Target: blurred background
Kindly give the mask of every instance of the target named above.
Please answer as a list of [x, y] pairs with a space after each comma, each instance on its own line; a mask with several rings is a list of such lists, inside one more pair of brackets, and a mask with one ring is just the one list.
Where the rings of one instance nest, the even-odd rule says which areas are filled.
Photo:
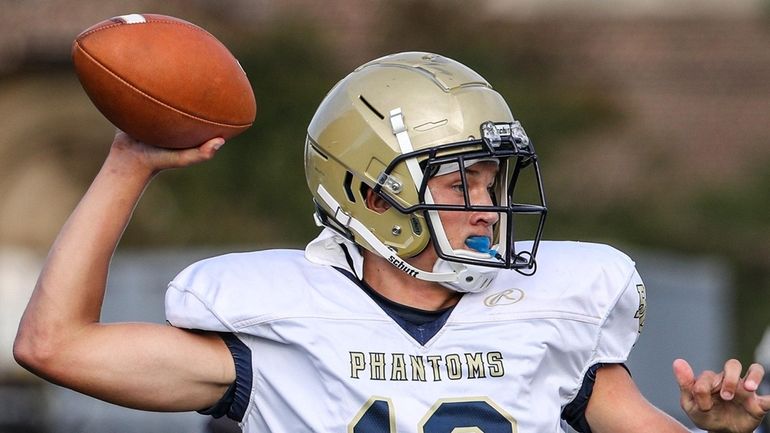
[[49, 245], [102, 163], [114, 131], [82, 92], [70, 62], [70, 44], [80, 31], [111, 16], [144, 12], [174, 15], [204, 27], [230, 47], [250, 77], [258, 101], [257, 121], [248, 132], [230, 141], [212, 162], [184, 170], [164, 173], [147, 190], [113, 262], [103, 320], [162, 320], [165, 283], [191, 261], [225, 251], [302, 246], [317, 233], [303, 172], [302, 157], [305, 129], [318, 103], [335, 82], [361, 63], [392, 52], [412, 50], [435, 51], [460, 61], [481, 73], [502, 93], [538, 148], [550, 212], [545, 238], [607, 242], [631, 254], [648, 284], [649, 316], [630, 364], [643, 393], [673, 416], [682, 419], [670, 366], [675, 356], [691, 359], [697, 369], [717, 369], [728, 355], [750, 363], [770, 318], [770, 0], [638, 0], [594, 1], [482, 0], [446, 1], [244, 0], [102, 0], [98, 1], [0, 0], [0, 195], [0, 432], [171, 432], [238, 431], [232, 422], [213, 423], [197, 414], [151, 414], [121, 409], [42, 382], [18, 368], [11, 357], [11, 346], [19, 320]]

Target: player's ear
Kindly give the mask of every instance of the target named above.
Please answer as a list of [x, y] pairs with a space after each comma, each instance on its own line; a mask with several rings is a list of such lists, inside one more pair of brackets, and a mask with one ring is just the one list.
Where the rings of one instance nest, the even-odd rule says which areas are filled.
[[375, 193], [371, 188], [366, 188], [366, 191], [364, 192], [365, 200], [368, 209], [372, 210], [378, 213], [382, 213], [389, 209], [390, 205], [380, 195]]

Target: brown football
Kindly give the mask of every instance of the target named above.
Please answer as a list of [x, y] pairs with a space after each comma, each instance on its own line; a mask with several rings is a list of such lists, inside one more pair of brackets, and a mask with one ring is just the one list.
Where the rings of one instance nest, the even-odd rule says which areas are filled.
[[170, 148], [186, 148], [196, 146], [212, 138], [220, 136], [228, 139], [242, 132], [252, 125], [256, 114], [255, 98], [247, 76], [238, 61], [220, 41], [203, 29], [182, 19], [156, 14], [130, 14], [103, 21], [83, 31], [74, 41], [72, 53], [76, 73], [88, 96], [103, 115], [117, 127], [136, 139], [155, 146]]

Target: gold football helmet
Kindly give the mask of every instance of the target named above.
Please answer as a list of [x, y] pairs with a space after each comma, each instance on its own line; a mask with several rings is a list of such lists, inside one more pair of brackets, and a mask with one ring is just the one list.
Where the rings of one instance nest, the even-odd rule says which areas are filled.
[[[485, 290], [499, 268], [510, 268], [528, 275], [535, 271], [535, 257], [546, 213], [545, 201], [535, 151], [522, 126], [513, 117], [505, 101], [484, 78], [466, 66], [440, 55], [420, 52], [406, 52], [383, 57], [362, 65], [334, 86], [321, 103], [309, 126], [305, 149], [306, 177], [316, 205], [316, 220], [319, 225], [329, 227], [358, 245], [385, 258], [393, 265], [416, 278], [438, 282], [462, 292]], [[466, 192], [464, 205], [436, 203], [426, 183], [432, 176], [460, 170], [463, 183], [467, 182], [464, 170], [475, 162], [496, 160], [499, 166], [491, 205], [472, 204]], [[467, 249], [452, 249], [439, 217], [438, 211], [494, 212], [498, 214], [494, 238], [486, 242], [466, 241]], [[514, 214], [534, 215], [537, 221], [532, 242], [526, 250], [517, 251], [514, 244]], [[534, 173], [534, 204], [517, 203], [513, 196], [517, 181], [525, 171]], [[431, 242], [440, 258], [432, 270], [417, 269], [404, 260], [422, 252]], [[371, 189], [391, 206], [381, 213], [367, 207], [365, 196]]]

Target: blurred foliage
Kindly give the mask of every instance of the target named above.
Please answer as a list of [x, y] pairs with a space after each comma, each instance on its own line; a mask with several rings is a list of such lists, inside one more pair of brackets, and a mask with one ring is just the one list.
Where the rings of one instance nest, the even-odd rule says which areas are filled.
[[[770, 247], [756, 242], [762, 239], [770, 239], [770, 223], [767, 218], [770, 213], [770, 198], [767, 193], [770, 182], [770, 161], [757, 161], [756, 168], [750, 171], [757, 174], [742, 181], [734, 181], [715, 187], [699, 190], [686, 198], [676, 212], [665, 206], [660, 206], [646, 197], [641, 197], [609, 206], [585, 208], [582, 212], [570, 212], [570, 221], [563, 221], [559, 230], [574, 232], [588, 232], [606, 241], [619, 240], [630, 244], [658, 248], [666, 248], [687, 253], [724, 255], [731, 257], [733, 261], [759, 266], [766, 265]], [[756, 243], [759, 249], [745, 248]], [[639, 201], [649, 200], [640, 206]]]

